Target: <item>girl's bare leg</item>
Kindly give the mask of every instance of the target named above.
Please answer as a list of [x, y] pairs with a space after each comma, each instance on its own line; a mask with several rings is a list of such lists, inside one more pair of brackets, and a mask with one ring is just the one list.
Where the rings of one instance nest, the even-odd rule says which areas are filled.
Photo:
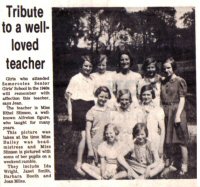
[[81, 139], [78, 146], [77, 161], [75, 167], [74, 167], [77, 172], [82, 175], [86, 175], [85, 174], [82, 170], [81, 168], [83, 155], [84, 153], [86, 141], [86, 135], [85, 131], [81, 131]]
[[113, 177], [112, 179], [121, 179], [129, 177], [128, 176], [126, 171], [123, 171], [116, 173]]
[[100, 172], [100, 168], [96, 167], [96, 166], [85, 163], [81, 165], [83, 166], [82, 167], [83, 171], [84, 171], [89, 175], [94, 178], [99, 180], [103, 178], [101, 177]]
[[180, 145], [182, 157], [182, 164], [181, 171], [183, 174], [187, 172], [188, 170], [187, 166], [188, 164], [188, 150], [186, 146], [182, 145]]
[[164, 162], [160, 162], [156, 167], [150, 170], [150, 178], [151, 178], [157, 175], [163, 170], [165, 165]]

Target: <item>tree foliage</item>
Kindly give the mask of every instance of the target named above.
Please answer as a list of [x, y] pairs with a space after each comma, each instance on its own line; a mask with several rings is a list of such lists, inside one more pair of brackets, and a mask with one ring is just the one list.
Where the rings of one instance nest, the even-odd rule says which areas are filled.
[[[54, 50], [60, 53], [68, 53], [81, 48], [90, 51], [90, 53], [96, 53], [104, 51], [112, 53], [124, 46], [128, 46], [137, 58], [143, 60], [147, 55], [165, 56], [169, 54], [178, 55], [177, 51], [183, 51], [185, 50], [183, 45], [177, 45], [184, 42], [185, 38], [189, 38], [191, 46], [195, 46], [195, 11], [194, 9], [190, 12], [185, 13], [182, 17], [185, 28], [176, 28], [176, 18], [175, 20], [176, 9], [172, 7], [149, 7], [143, 10], [136, 12], [132, 12], [128, 11], [124, 8], [54, 8], [53, 12]], [[195, 53], [191, 54], [191, 58], [193, 58]]]

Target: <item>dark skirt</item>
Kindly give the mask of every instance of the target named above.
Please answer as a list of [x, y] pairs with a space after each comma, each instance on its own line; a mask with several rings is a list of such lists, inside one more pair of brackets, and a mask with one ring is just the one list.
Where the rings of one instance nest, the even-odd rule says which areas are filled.
[[91, 107], [94, 106], [94, 101], [75, 100], [73, 100], [72, 103], [72, 124], [73, 122], [72, 129], [75, 131], [81, 131], [85, 130], [86, 126], [86, 114]]
[[189, 138], [188, 129], [187, 125], [186, 114], [185, 110], [182, 111], [181, 116], [180, 128], [177, 128], [175, 124], [175, 116], [177, 111], [178, 105], [179, 104], [175, 104], [171, 105], [163, 105], [163, 107], [165, 114], [165, 125], [166, 129], [165, 132], [166, 134], [165, 139], [165, 143], [168, 144], [180, 144], [185, 145], [187, 146]]

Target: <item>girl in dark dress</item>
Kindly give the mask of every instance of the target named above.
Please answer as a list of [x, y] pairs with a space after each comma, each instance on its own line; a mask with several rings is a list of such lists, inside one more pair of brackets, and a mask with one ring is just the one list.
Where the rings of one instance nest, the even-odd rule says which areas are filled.
[[165, 114], [165, 121], [166, 129], [165, 144], [166, 150], [165, 148], [166, 158], [166, 165], [168, 168], [171, 164], [172, 166], [174, 160], [172, 160], [173, 151], [176, 145], [178, 145], [179, 146], [181, 151], [182, 161], [180, 169], [180, 174], [182, 175], [188, 172], [188, 154], [187, 143], [189, 138], [188, 135], [188, 130], [187, 125], [186, 114], [184, 109], [185, 103], [185, 98], [187, 91], [187, 85], [184, 79], [176, 75], [174, 72], [176, 69], [176, 64], [173, 58], [169, 58], [164, 62], [163, 66], [163, 70], [165, 75], [165, 79], [162, 81], [161, 90], [161, 99], [163, 107]]

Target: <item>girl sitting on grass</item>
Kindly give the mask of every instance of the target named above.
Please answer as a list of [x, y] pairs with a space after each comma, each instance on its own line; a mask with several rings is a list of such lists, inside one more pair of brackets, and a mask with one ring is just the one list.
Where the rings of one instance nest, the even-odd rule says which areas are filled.
[[85, 163], [82, 165], [82, 169], [88, 174], [92, 177], [96, 179], [110, 179], [115, 178], [115, 174], [117, 173], [118, 164], [117, 163], [117, 156], [119, 155], [120, 151], [120, 147], [121, 147], [117, 139], [117, 137], [119, 133], [119, 131], [115, 125], [111, 124], [107, 124], [104, 129], [104, 140], [98, 147], [98, 151], [97, 149], [98, 154], [100, 157], [100, 167], [92, 165], [92, 164]]
[[132, 144], [128, 146], [126, 151], [125, 151], [120, 155], [118, 156], [118, 160], [121, 165], [126, 169], [126, 171], [122, 171], [115, 175], [116, 178], [125, 177], [138, 179], [139, 178], [147, 179], [145, 178], [151, 178], [155, 176], [161, 172], [163, 170], [164, 166], [163, 160], [159, 158], [158, 151], [154, 149], [153, 144], [147, 139], [148, 135], [148, 130], [145, 123], [137, 123], [133, 129], [133, 139]]

